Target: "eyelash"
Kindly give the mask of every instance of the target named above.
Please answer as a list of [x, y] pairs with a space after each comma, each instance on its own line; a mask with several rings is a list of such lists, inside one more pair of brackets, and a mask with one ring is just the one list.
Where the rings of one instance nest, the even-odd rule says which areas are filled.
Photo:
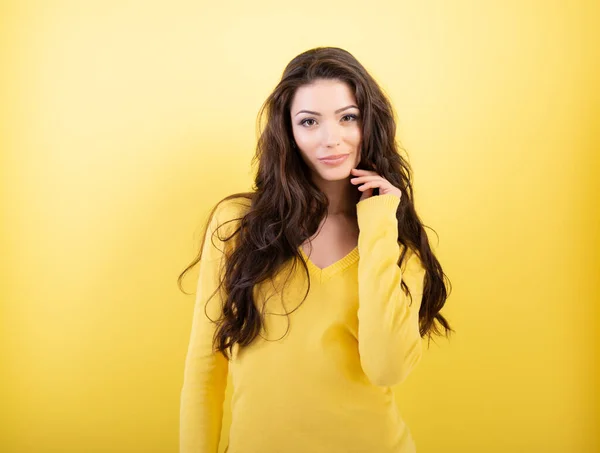
[[[312, 118], [305, 118], [298, 124], [304, 126], [305, 122], [308, 121], [316, 121]], [[359, 119], [358, 118], [358, 115], [352, 114], [347, 114], [342, 118], [351, 117], [355, 120]]]

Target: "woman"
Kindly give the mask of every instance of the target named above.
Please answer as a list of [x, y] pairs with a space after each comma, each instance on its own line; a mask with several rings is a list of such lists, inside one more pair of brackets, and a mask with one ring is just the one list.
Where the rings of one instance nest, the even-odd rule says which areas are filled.
[[446, 337], [452, 330], [440, 312], [448, 296], [443, 270], [433, 253], [414, 206], [409, 163], [397, 152], [394, 115], [389, 100], [363, 66], [350, 53], [336, 47], [314, 48], [295, 57], [285, 69], [282, 79], [263, 105], [259, 117], [267, 111], [267, 121], [257, 144], [258, 169], [252, 193], [232, 194], [217, 204], [211, 213], [199, 256], [180, 274], [178, 283], [190, 268], [200, 262], [195, 309], [181, 395], [180, 446], [181, 453], [212, 453], [218, 451], [228, 370], [233, 375], [232, 420], [226, 451], [230, 453], [348, 453], [352, 452], [401, 453], [416, 452], [411, 434], [398, 412], [391, 387], [402, 382], [422, 358], [421, 337], [441, 333], [435, 321], [445, 329]]

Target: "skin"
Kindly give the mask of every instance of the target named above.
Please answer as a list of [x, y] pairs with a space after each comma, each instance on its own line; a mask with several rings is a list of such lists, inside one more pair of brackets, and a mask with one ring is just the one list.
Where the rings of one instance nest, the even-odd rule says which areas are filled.
[[[303, 159], [311, 170], [311, 175], [314, 182], [326, 195], [329, 201], [329, 215], [353, 215], [355, 208], [352, 195], [357, 191], [349, 182], [351, 169], [356, 167], [360, 159], [360, 150], [362, 135], [360, 112], [356, 106], [337, 113], [335, 111], [351, 105], [358, 106], [352, 91], [348, 85], [342, 82], [333, 80], [319, 80], [314, 83], [298, 88], [292, 101], [290, 111], [294, 140]], [[319, 162], [318, 158], [336, 154], [346, 154], [350, 156], [342, 163], [336, 166], [332, 166]], [[321, 116], [315, 114], [300, 112], [304, 110], [316, 112]]]
[[[351, 87], [342, 81], [322, 79], [298, 88], [292, 100], [290, 110], [293, 138], [298, 150], [311, 172], [311, 176], [316, 185], [325, 193], [329, 201], [328, 215], [321, 224], [315, 236], [308, 241], [317, 249], [311, 255], [311, 261], [320, 268], [324, 268], [340, 259], [348, 253], [358, 244], [358, 229], [355, 198], [356, 190], [363, 192], [360, 201], [372, 196], [374, 188], [378, 188], [380, 195], [391, 193], [400, 197], [401, 191], [375, 172], [356, 169], [360, 159], [362, 137], [361, 114]], [[348, 154], [348, 158], [343, 162], [334, 166], [320, 162], [319, 158], [338, 154]]]

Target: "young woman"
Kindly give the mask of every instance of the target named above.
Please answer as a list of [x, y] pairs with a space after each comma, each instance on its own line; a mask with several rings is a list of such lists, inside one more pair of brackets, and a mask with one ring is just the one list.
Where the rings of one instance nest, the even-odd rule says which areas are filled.
[[415, 443], [396, 406], [392, 386], [401, 383], [422, 358], [422, 337], [440, 334], [439, 323], [447, 337], [453, 330], [440, 312], [448, 296], [445, 274], [433, 253], [413, 202], [410, 165], [398, 152], [393, 107], [373, 78], [351, 54], [339, 48], [323, 47], [304, 52], [289, 62], [278, 85], [262, 106], [259, 118], [267, 111], [267, 120], [257, 145], [258, 170], [252, 192], [230, 195], [217, 204], [210, 214], [199, 255], [179, 276], [179, 285], [185, 273], [200, 262], [194, 314], [181, 394], [180, 453], [216, 453], [219, 448], [227, 374], [232, 372], [232, 419], [226, 453], [415, 453]]

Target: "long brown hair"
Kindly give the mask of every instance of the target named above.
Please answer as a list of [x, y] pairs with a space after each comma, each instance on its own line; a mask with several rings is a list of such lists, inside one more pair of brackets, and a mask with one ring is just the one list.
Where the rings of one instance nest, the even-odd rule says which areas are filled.
[[[236, 199], [247, 200], [249, 207], [242, 217], [230, 221], [240, 221], [229, 237], [222, 238], [225, 242], [234, 239], [235, 246], [227, 256], [219, 287], [225, 287], [221, 318], [217, 322], [213, 347], [227, 357], [237, 343], [239, 347], [248, 346], [261, 331], [263, 320], [254, 300], [253, 288], [257, 284], [273, 277], [285, 262], [294, 257], [303, 264], [310, 285], [307, 265], [298, 249], [308, 239], [314, 235], [327, 212], [328, 198], [312, 181], [308, 167], [295, 147], [289, 109], [296, 90], [319, 79], [333, 79], [347, 83], [353, 91], [362, 117], [362, 142], [360, 168], [376, 172], [403, 192], [397, 212], [398, 226], [398, 242], [404, 246], [398, 262], [399, 267], [409, 247], [417, 254], [425, 271], [424, 289], [419, 314], [419, 329], [422, 337], [442, 334], [435, 320], [443, 327], [446, 338], [453, 330], [440, 312], [449, 294], [451, 286], [430, 246], [426, 232], [413, 204], [412, 171], [409, 162], [400, 155], [395, 138], [396, 126], [392, 105], [378, 84], [352, 54], [337, 47], [319, 47], [301, 53], [289, 62], [280, 81], [261, 107], [258, 117], [259, 126], [266, 113], [266, 122], [259, 137], [253, 163], [258, 162], [258, 167], [252, 192], [236, 193], [223, 198], [210, 212], [205, 229], [210, 225], [216, 210], [224, 201]], [[199, 253], [178, 277], [179, 288], [185, 274], [200, 261], [205, 238], [203, 238]], [[402, 281], [403, 291], [409, 290]], [[357, 189], [357, 201], [361, 193]]]

